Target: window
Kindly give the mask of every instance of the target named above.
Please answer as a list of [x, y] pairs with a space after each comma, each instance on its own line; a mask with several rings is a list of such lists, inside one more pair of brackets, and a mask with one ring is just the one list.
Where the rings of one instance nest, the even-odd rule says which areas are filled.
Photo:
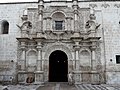
[[120, 55], [116, 55], [116, 63], [119, 64], [120, 64]]
[[1, 26], [2, 30], [2, 34], [8, 34], [9, 30], [9, 23], [7, 21], [3, 21], [2, 24], [2, 28]]
[[55, 21], [55, 30], [62, 30], [63, 28], [62, 29], [63, 25], [63, 21]]

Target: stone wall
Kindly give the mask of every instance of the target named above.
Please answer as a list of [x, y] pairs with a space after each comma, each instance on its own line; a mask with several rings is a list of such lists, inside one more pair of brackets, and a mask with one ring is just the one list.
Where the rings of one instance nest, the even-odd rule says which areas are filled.
[[[119, 26], [120, 10], [120, 2], [110, 2], [106, 1], [108, 2], [79, 2], [78, 5], [81, 8], [92, 8], [95, 10], [96, 22], [100, 24], [101, 24], [100, 27], [95, 35], [101, 37], [100, 42], [100, 52], [97, 52], [101, 54], [97, 54], [101, 64], [105, 70], [103, 71], [106, 71], [106, 82], [110, 84], [119, 83], [120, 81], [119, 79], [118, 81], [119, 77], [120, 79], [119, 72], [120, 65], [116, 64], [116, 55], [120, 55], [120, 43], [119, 36], [120, 38], [119, 32], [120, 24]], [[9, 34], [0, 34], [0, 59], [4, 61], [8, 60], [12, 60], [15, 62], [17, 62], [17, 52], [18, 42], [16, 39], [16, 37], [20, 37], [21, 36], [21, 32], [17, 25], [22, 25], [22, 21], [21, 18], [23, 14], [23, 11], [30, 7], [35, 8], [39, 7], [38, 6], [38, 3], [18, 3], [14, 4], [0, 4], [0, 25], [3, 20], [7, 20], [9, 22], [10, 26], [9, 30]], [[53, 5], [60, 6], [67, 6], [70, 8], [72, 8], [72, 2], [60, 2], [62, 3], [54, 2], [45, 2], [44, 8], [45, 8], [49, 6], [55, 6]], [[88, 20], [85, 20], [84, 23], [85, 25], [85, 22]], [[89, 57], [85, 57], [83, 58], [87, 58]], [[3, 73], [2, 70], [1, 73]], [[1, 27], [0, 29], [1, 31]], [[86, 63], [85, 61], [84, 63]], [[73, 26], [72, 27], [73, 29]], [[110, 61], [111, 60], [113, 61]]]
[[20, 24], [21, 24], [22, 20], [21, 22], [21, 16], [23, 15], [23, 11], [27, 9], [29, 7], [36, 7], [37, 5], [36, 3], [36, 5], [33, 3], [25, 3], [23, 4], [0, 4], [0, 32], [1, 30], [1, 24], [3, 20], [4, 20], [8, 21], [9, 25], [9, 34], [0, 34], [0, 59], [3, 60], [15, 60], [13, 61], [17, 62], [17, 49], [18, 43], [16, 39], [17, 36], [18, 38], [21, 34], [21, 32], [20, 29], [16, 26]]
[[7, 82], [11, 82], [16, 83], [16, 64], [12, 59], [11, 61], [9, 60], [5, 61], [0, 61], [0, 83], [4, 83], [4, 81]]

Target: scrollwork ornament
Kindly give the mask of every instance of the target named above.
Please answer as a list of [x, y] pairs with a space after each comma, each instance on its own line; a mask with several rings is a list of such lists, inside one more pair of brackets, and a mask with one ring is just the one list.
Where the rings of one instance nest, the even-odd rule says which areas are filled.
[[93, 8], [97, 7], [97, 5], [95, 4], [89, 4], [89, 6]]
[[110, 7], [110, 5], [105, 3], [104, 5], [103, 3], [101, 7], [108, 8], [106, 7]]
[[115, 4], [114, 7], [120, 8], [120, 4]]

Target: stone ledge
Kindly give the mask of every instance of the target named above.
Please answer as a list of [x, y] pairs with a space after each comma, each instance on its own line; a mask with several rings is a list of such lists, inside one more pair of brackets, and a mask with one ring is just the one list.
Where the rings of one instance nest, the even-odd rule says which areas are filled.
[[99, 74], [99, 72], [95, 71], [72, 71], [76, 74]]

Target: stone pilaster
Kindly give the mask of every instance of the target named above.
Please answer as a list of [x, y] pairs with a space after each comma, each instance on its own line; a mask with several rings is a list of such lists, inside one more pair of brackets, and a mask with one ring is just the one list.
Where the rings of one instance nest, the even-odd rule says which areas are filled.
[[38, 83], [43, 82], [43, 77], [44, 71], [43, 73], [43, 69], [42, 65], [43, 67], [42, 63], [43, 65], [42, 60], [42, 43], [45, 38], [43, 37], [38, 37], [33, 39], [37, 42], [37, 47], [36, 47], [38, 51], [37, 65], [37, 71], [35, 73], [35, 83]]
[[66, 19], [67, 21], [67, 25], [66, 23], [67, 29], [68, 31], [72, 31], [72, 18], [71, 17], [67, 17]]
[[37, 71], [42, 71], [42, 47], [41, 42], [38, 42], [37, 48], [38, 52], [38, 56], [37, 65]]
[[40, 1], [38, 7], [38, 16], [39, 14], [38, 18], [39, 24], [39, 29], [41, 29], [37, 32], [42, 32], [43, 28], [43, 14], [44, 2], [41, 0]]
[[[22, 70], [26, 70], [26, 51], [25, 42], [21, 42], [21, 46], [22, 46], [21, 48], [22, 52], [20, 62], [22, 62], [21, 68]], [[23, 45], [23, 44], [24, 44], [25, 45]]]
[[92, 46], [91, 49], [92, 54], [92, 58], [91, 62], [92, 70], [96, 70], [96, 64], [97, 66], [96, 59], [96, 55], [95, 51], [96, 47], [94, 46]]
[[26, 70], [26, 48], [27, 50], [26, 46], [29, 39], [27, 38], [17, 38], [17, 39], [20, 43], [20, 49], [22, 50], [21, 54], [20, 58], [21, 57], [19, 61], [17, 61], [21, 63], [18, 65], [21, 65], [21, 70]]
[[79, 69], [79, 51], [80, 47], [78, 46], [76, 46], [74, 47], [75, 51], [75, 70], [78, 71]]
[[43, 30], [43, 13], [44, 5], [44, 1], [42, 0], [39, 1], [38, 10], [38, 16], [37, 29], [37, 37], [39, 37], [43, 36], [43, 32], [42, 34]]
[[47, 31], [49, 31], [53, 28], [50, 27], [52, 26], [51, 23], [51, 17], [47, 17], [46, 20], [46, 27]]
[[91, 62], [92, 70], [95, 71], [96, 69], [97, 64], [96, 61], [97, 63], [96, 58], [96, 52], [95, 51], [97, 47], [97, 43], [100, 38], [101, 37], [91, 37], [89, 38], [92, 44], [90, 45], [92, 45], [91, 48], [91, 54], [92, 52], [91, 58]]
[[78, 32], [78, 0], [73, 0], [73, 4], [74, 14], [74, 31], [77, 32]]
[[79, 70], [79, 49], [80, 51], [79, 42], [84, 38], [80, 37], [78, 36], [80, 35], [76, 35], [70, 38], [75, 42], [75, 43], [73, 47], [74, 47], [75, 53], [75, 57], [74, 55], [75, 59], [74, 57], [75, 61], [75, 70]]
[[41, 37], [42, 38], [38, 37], [40, 38], [34, 38], [34, 39], [37, 43], [38, 56], [37, 65], [37, 71], [42, 71], [42, 43], [45, 38]]

